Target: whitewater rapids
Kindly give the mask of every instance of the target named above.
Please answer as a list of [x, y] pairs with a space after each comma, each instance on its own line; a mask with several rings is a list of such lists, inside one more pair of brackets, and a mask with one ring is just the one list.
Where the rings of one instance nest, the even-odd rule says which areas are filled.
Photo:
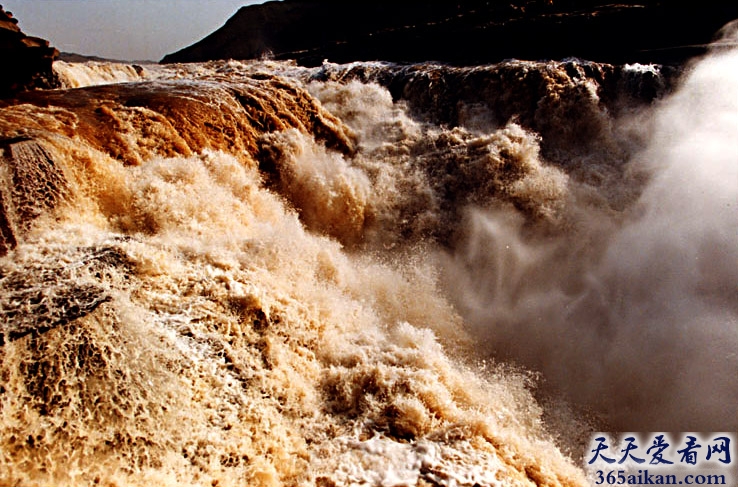
[[0, 104], [2, 258], [0, 269], [0, 485], [170, 485], [585, 486], [581, 447], [592, 430], [734, 430], [738, 425], [738, 299], [738, 212], [738, 51], [720, 51], [677, 74], [656, 66], [608, 66], [577, 60], [543, 63], [517, 61], [472, 68], [372, 63], [301, 68], [290, 63], [234, 62], [163, 66], [56, 63], [64, 90], [28, 93]]

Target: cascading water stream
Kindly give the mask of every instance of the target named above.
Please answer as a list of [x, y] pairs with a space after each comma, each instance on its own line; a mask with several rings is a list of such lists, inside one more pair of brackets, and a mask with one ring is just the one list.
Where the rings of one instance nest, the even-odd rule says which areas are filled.
[[69, 90], [27, 93], [0, 107], [2, 257], [0, 267], [0, 483], [14, 485], [352, 485], [562, 486], [587, 485], [580, 463], [582, 435], [597, 428], [725, 430], [736, 427], [736, 211], [736, 52], [726, 50], [694, 64], [681, 79], [654, 66], [615, 67], [576, 60], [546, 63], [510, 62], [475, 68], [367, 63], [306, 69], [290, 63], [236, 61], [167, 66], [61, 65]]

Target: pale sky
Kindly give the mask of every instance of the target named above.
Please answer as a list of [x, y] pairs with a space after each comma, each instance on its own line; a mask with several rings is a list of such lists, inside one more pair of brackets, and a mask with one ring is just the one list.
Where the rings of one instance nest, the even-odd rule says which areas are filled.
[[176, 51], [201, 39], [221, 26], [243, 5], [263, 3], [263, 0], [0, 0], [0, 4], [18, 19], [20, 28], [25, 34], [44, 38], [61, 51], [124, 60], [159, 60], [166, 54]]

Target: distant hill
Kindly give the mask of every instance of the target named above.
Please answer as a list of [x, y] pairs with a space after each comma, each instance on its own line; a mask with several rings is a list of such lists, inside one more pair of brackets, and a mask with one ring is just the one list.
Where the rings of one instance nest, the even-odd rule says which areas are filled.
[[243, 7], [219, 29], [197, 43], [164, 57], [162, 63], [195, 62], [218, 59], [252, 59], [256, 58], [293, 59], [304, 65], [318, 65], [325, 59], [338, 63], [359, 60], [378, 60], [404, 62], [436, 61], [462, 65], [489, 63], [511, 58], [538, 60], [574, 57], [610, 63], [641, 62], [678, 63], [703, 52], [715, 32], [726, 23], [738, 17], [738, 2], [722, 2], [715, 0], [696, 2], [655, 1], [651, 0], [617, 2], [582, 0], [562, 0], [434, 2], [403, 2], [380, 0], [337, 3], [313, 1], [290, 0]]
[[148, 60], [132, 61], [115, 59], [105, 58], [97, 56], [83, 55], [75, 53], [65, 52], [61, 52], [57, 60], [73, 63], [96, 62], [122, 63], [129, 64], [133, 63], [138, 64], [153, 64], [157, 62]]
[[58, 58], [60, 61], [80, 63], [92, 61], [97, 62], [122, 62], [122, 61], [104, 58], [96, 56], [89, 56], [77, 54], [78, 53], [61, 52]]

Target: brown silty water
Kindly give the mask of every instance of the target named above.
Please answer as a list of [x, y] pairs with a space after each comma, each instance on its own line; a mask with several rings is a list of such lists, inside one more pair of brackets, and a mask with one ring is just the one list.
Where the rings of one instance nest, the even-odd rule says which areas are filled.
[[[700, 91], [705, 78], [719, 84], [735, 56], [727, 54], [698, 64], [670, 95], [671, 81], [654, 67], [615, 67], [582, 62], [528, 63], [517, 61], [479, 68], [362, 64], [305, 69], [288, 63], [228, 62], [135, 69], [123, 65], [58, 63], [57, 70], [69, 89], [25, 94], [1, 107], [3, 257], [0, 261], [0, 483], [11, 485], [350, 485], [586, 486], [580, 447], [594, 428], [729, 428], [735, 424], [736, 386], [728, 374], [713, 370], [713, 382], [693, 397], [698, 375], [719, 360], [734, 368], [736, 309], [728, 283], [738, 274], [726, 228], [736, 217], [720, 203], [736, 194], [731, 184], [714, 185], [714, 175], [736, 170], [718, 148], [684, 183], [684, 164], [663, 148], [674, 134], [673, 116]], [[707, 184], [715, 190], [698, 206], [677, 204]], [[735, 107], [719, 100], [710, 108], [715, 117], [735, 117]], [[686, 254], [699, 256], [697, 268], [672, 265]], [[682, 236], [674, 240], [655, 230], [665, 224]], [[660, 350], [647, 367], [632, 358]], [[722, 130], [708, 130], [716, 148], [726, 137]], [[693, 209], [690, 226], [677, 223]], [[673, 369], [681, 372], [681, 382], [668, 379]]]

